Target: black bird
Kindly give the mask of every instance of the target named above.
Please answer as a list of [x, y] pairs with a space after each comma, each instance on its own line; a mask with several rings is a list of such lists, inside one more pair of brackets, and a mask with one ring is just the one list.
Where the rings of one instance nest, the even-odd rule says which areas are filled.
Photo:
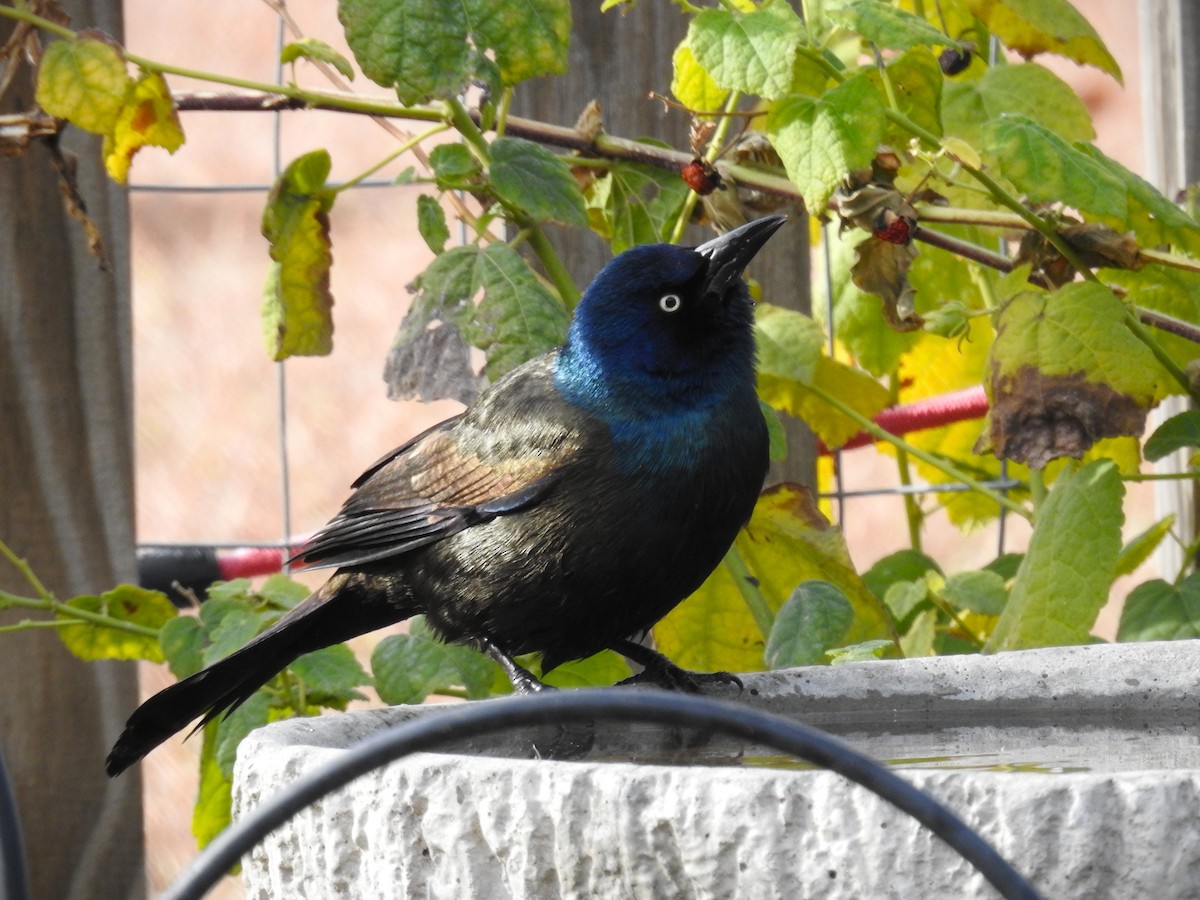
[[540, 651], [544, 670], [612, 647], [645, 665], [650, 679], [676, 681], [689, 674], [633, 641], [694, 591], [717, 566], [755, 506], [768, 466], [768, 433], [755, 391], [753, 309], [742, 271], [786, 218], [761, 218], [693, 249], [664, 244], [635, 247], [609, 262], [585, 291], [563, 347], [520, 365], [483, 392], [466, 411], [435, 426], [379, 460], [361, 476], [340, 512], [295, 558], [304, 565], [338, 567], [328, 582], [241, 649], [149, 699], [134, 712], [107, 759], [107, 774], [117, 775], [200, 715], [206, 722], [238, 705], [298, 656], [422, 613], [442, 639], [478, 647], [500, 662], [519, 691], [543, 687], [511, 657]]

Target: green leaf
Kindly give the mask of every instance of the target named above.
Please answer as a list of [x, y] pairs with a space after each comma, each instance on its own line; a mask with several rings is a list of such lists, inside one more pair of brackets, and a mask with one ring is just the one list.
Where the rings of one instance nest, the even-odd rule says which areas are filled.
[[339, 14], [351, 49], [364, 73], [376, 83], [396, 89], [401, 102], [409, 104], [457, 97], [473, 78], [497, 68], [505, 86], [533, 77], [561, 73], [566, 67], [571, 20], [569, 0], [523, 0], [519, 3], [497, 3], [486, 0], [406, 0], [401, 4], [390, 0], [339, 0]]
[[[1124, 186], [1129, 213], [1123, 221], [1110, 223], [1118, 230], [1132, 229], [1143, 246], [1151, 246], [1163, 244], [1173, 246], [1193, 255], [1200, 255], [1200, 224], [1152, 185], [1091, 144], [1075, 144], [1078, 149], [1101, 168]], [[1178, 273], [1182, 275], [1193, 275], [1196, 273]]]
[[306, 37], [286, 45], [281, 51], [280, 62], [284, 64], [292, 63], [301, 58], [330, 65], [347, 80], [354, 81], [355, 73], [350, 61], [327, 43], [317, 38]]
[[587, 226], [587, 218], [582, 194], [565, 161], [540, 145], [520, 138], [500, 137], [490, 145], [490, 174], [492, 186], [501, 199], [538, 221], [554, 221], [569, 225]]
[[931, 608], [926, 608], [917, 614], [913, 619], [908, 629], [900, 638], [900, 646], [905, 658], [918, 658], [936, 655], [935, 644], [937, 637], [938, 612]]
[[1175, 514], [1170, 514], [1152, 525], [1124, 545], [1117, 560], [1115, 573], [1117, 577], [1132, 574], [1135, 569], [1148, 559], [1170, 532], [1175, 522]]
[[1189, 409], [1170, 418], [1161, 424], [1147, 440], [1142, 450], [1147, 461], [1156, 462], [1179, 449], [1200, 447], [1200, 410]]
[[987, 122], [982, 129], [983, 147], [989, 158], [999, 161], [1000, 172], [1033, 202], [1058, 202], [1118, 223], [1124, 223], [1129, 213], [1126, 185], [1091, 156], [1065, 141], [1046, 126], [1024, 115], [1009, 113]]
[[803, 36], [803, 24], [785, 1], [775, 0], [761, 9], [748, 13], [734, 12], [724, 9], [708, 9], [698, 14], [690, 24], [686, 40], [700, 65], [720, 88], [742, 91], [770, 99], [781, 97], [790, 90], [797, 47]]
[[758, 304], [756, 312], [756, 330], [759, 348], [758, 389], [761, 398], [774, 407], [801, 418], [812, 428], [827, 446], [838, 447], [860, 431], [859, 424], [818, 397], [810, 388], [816, 387], [839, 398], [868, 419], [886, 406], [889, 398], [887, 391], [872, 376], [821, 354], [824, 338], [818, 325], [805, 315], [768, 304]]
[[444, 189], [456, 188], [479, 173], [481, 169], [479, 161], [465, 144], [457, 143], [447, 143], [436, 146], [430, 153], [430, 161], [438, 186]]
[[217, 758], [220, 721], [215, 719], [204, 726], [200, 762], [200, 782], [192, 819], [192, 830], [200, 849], [205, 846], [232, 822], [231, 805], [232, 782], [230, 777], [223, 772]]
[[[1160, 265], [1148, 265], [1137, 271], [1108, 269], [1101, 271], [1100, 276], [1104, 282], [1125, 289], [1129, 297], [1135, 299], [1137, 306], [1168, 314], [1188, 322], [1200, 322], [1200, 274]], [[1154, 330], [1155, 338], [1170, 355], [1182, 365], [1200, 357], [1200, 347], [1197, 343], [1161, 330]]]
[[455, 684], [458, 673], [443, 644], [431, 639], [402, 634], [389, 636], [378, 644], [372, 654], [371, 666], [377, 691], [383, 702], [392, 705], [419, 703], [432, 693], [445, 689]]
[[985, 571], [994, 572], [1007, 582], [1014, 579], [1024, 558], [1024, 553], [1010, 553], [1000, 555], [984, 567]]
[[159, 146], [173, 154], [184, 142], [184, 135], [175, 104], [163, 76], [156, 72], [144, 72], [136, 82], [130, 82], [124, 104], [109, 133], [105, 135], [102, 147], [107, 173], [118, 184], [125, 184], [133, 156], [145, 146]]
[[1043, 52], [1060, 55], [1081, 64], [1090, 64], [1111, 75], [1120, 83], [1122, 79], [1120, 67], [1092, 26], [1067, 0], [968, 0], [969, 9], [1007, 46], [1027, 58]]
[[995, 572], [981, 570], [957, 573], [948, 577], [940, 593], [943, 598], [959, 609], [964, 609], [984, 615], [996, 616], [1001, 614], [1008, 600], [1008, 594], [1004, 578]]
[[262, 220], [262, 232], [269, 242], [272, 265], [266, 285], [262, 318], [268, 351], [276, 361], [295, 355], [327, 355], [332, 349], [332, 314], [333, 298], [329, 286], [332, 257], [328, 216], [337, 193], [325, 186], [332, 162], [327, 151], [317, 150], [295, 159], [285, 170], [272, 188]]
[[1086, 643], [1101, 607], [1106, 601], [1113, 579], [1121, 542], [1123, 484], [1112, 461], [1101, 460], [1062, 475], [1039, 510], [1027, 552], [1014, 581], [1007, 604], [985, 646], [986, 652]]
[[820, 580], [810, 580], [800, 584], [778, 612], [766, 644], [765, 660], [770, 669], [777, 669], [814, 664], [822, 660], [827, 650], [839, 642], [849, 629], [854, 617], [854, 610], [844, 593], [834, 585]]
[[1127, 597], [1123, 609], [1117, 635], [1117, 641], [1175, 640], [1200, 638], [1200, 574], [1194, 573], [1176, 585], [1156, 579], [1137, 586]]
[[303, 682], [309, 704], [344, 710], [351, 700], [367, 699], [356, 688], [370, 684], [371, 680], [349, 647], [344, 644], [335, 644], [302, 656], [290, 664], [289, 669]]
[[471, 76], [471, 54], [468, 42], [469, 4], [452, 0], [408, 0], [400, 4], [387, 0], [339, 0], [338, 11], [350, 48], [366, 77], [385, 87], [394, 87], [401, 102], [406, 104], [423, 103], [435, 99], [449, 99], [458, 95]]
[[[842, 642], [848, 645], [875, 638], [891, 639], [892, 631], [887, 611], [867, 589], [856, 572], [840, 532], [831, 526], [816, 508], [809, 492], [793, 485], [781, 485], [764, 492], [747, 527], [734, 542], [770, 610], [780, 609], [799, 583], [814, 579], [826, 581], [843, 590], [856, 615]], [[679, 665], [699, 671], [755, 671], [764, 668], [765, 638], [749, 611], [728, 566], [722, 564], [702, 586], [654, 628], [657, 647]]]
[[1148, 408], [1166, 392], [1166, 376], [1151, 353], [1125, 326], [1125, 306], [1106, 286], [1092, 282], [1075, 282], [1052, 293], [1026, 293], [1015, 298], [997, 315], [997, 335], [990, 354], [988, 392], [991, 405], [986, 422], [987, 445], [996, 455], [1040, 467], [1058, 456], [1080, 457], [1097, 439], [1124, 435], [1141, 436]]
[[[927, 48], [917, 47], [898, 57], [886, 66], [886, 72], [896, 98], [898, 112], [933, 134], [941, 136], [943, 129], [941, 108], [944, 78], [938, 60]], [[888, 120], [882, 141], [896, 148], [905, 147], [911, 139], [911, 133], [905, 128]], [[870, 69], [867, 74], [881, 95], [885, 97], [882, 76], [878, 69]], [[867, 0], [873, 5], [880, 6], [877, 0]]]
[[888, 585], [881, 598], [897, 624], [902, 626], [919, 607], [926, 603], [929, 597], [929, 587], [925, 578], [921, 576], [911, 580], [895, 581]]
[[946, 132], [977, 146], [982, 142], [983, 128], [986, 123], [1009, 113], [1021, 114], [1040, 123], [1068, 142], [1093, 140], [1095, 133], [1090, 114], [1085, 104], [1068, 84], [1048, 69], [1036, 63], [993, 65], [978, 80], [950, 81], [945, 85], [942, 112]]
[[597, 687], [612, 685], [631, 676], [631, 669], [624, 659], [618, 654], [610, 650], [606, 650], [585, 659], [566, 662], [543, 676], [542, 680], [547, 684], [560, 688]]
[[237, 750], [243, 739], [252, 731], [270, 722], [270, 698], [266, 692], [260, 690], [251, 695], [247, 700], [227, 715], [219, 718], [213, 723], [218, 725], [214, 754], [222, 775], [227, 779], [232, 780]]
[[780, 156], [788, 176], [801, 191], [810, 213], [819, 214], [843, 177], [850, 171], [870, 164], [885, 130], [885, 109], [877, 89], [867, 76], [860, 73], [817, 99], [797, 94], [788, 95], [774, 105], [768, 115], [766, 126], [768, 137]]
[[564, 73], [568, 65], [568, 52], [571, 27], [571, 0], [521, 0], [517, 2], [495, 2], [491, 0], [468, 0], [472, 25], [471, 38], [479, 53], [493, 52], [504, 85], [513, 85], [531, 78]]
[[196, 617], [190, 616], [177, 616], [166, 623], [161, 630], [159, 636], [160, 647], [173, 675], [178, 679], [183, 679], [199, 671], [204, 666], [203, 651], [205, 640], [205, 631]]
[[[526, 360], [560, 345], [565, 337], [569, 316], [561, 302], [542, 285], [519, 254], [506, 244], [494, 244], [484, 249], [472, 246], [454, 248], [439, 256], [415, 282], [419, 292], [398, 341], [417, 338], [433, 317], [457, 325], [469, 342], [487, 352], [486, 374], [493, 380]], [[409, 321], [422, 323], [405, 334]], [[482, 297], [477, 308], [472, 303], [482, 291]]]
[[285, 610], [290, 609], [308, 597], [311, 592], [307, 585], [294, 580], [283, 573], [276, 573], [267, 577], [256, 590], [248, 584], [243, 592], [244, 595], [251, 595], [262, 599], [272, 606]]
[[450, 235], [443, 208], [436, 198], [429, 195], [423, 194], [417, 197], [417, 218], [418, 230], [427, 245], [435, 255], [443, 252]]
[[[644, 164], [619, 161], [611, 166], [607, 173], [594, 181], [588, 191], [589, 222], [592, 228], [611, 241], [613, 252], [618, 253], [637, 245], [664, 241], [689, 189], [678, 175]], [[659, 142], [646, 142], [655, 145]]]
[[84, 32], [73, 40], [55, 41], [44, 50], [39, 68], [36, 95], [37, 103], [49, 114], [69, 121], [78, 127], [97, 134], [107, 134], [112, 131], [126, 102], [127, 91], [133, 82], [128, 74], [123, 50], [106, 36], [96, 32]]
[[201, 622], [205, 625], [210, 643], [203, 651], [204, 665], [210, 665], [240, 649], [260, 632], [264, 623], [264, 615], [236, 601], [215, 601], [211, 599], [201, 606]]
[[[56, 629], [64, 644], [75, 656], [88, 661], [106, 659], [145, 659], [155, 662], [162, 662], [164, 658], [157, 634], [149, 635], [134, 633], [89, 622], [76, 625], [67, 625]], [[178, 611], [163, 593], [125, 584], [97, 596], [80, 596], [67, 601], [66, 606], [108, 616], [117, 620], [157, 631], [178, 615]], [[68, 618], [70, 614], [62, 613], [58, 618]]]
[[856, 0], [844, 9], [831, 11], [830, 17], [861, 37], [881, 48], [905, 50], [916, 46], [939, 47], [959, 47], [958, 42], [949, 37], [922, 18], [904, 10], [876, 0]]
[[882, 658], [896, 645], [890, 640], [871, 640], [840, 648], [836, 648], [826, 651], [826, 655], [830, 658], [831, 664], [836, 665], [852, 662], [863, 662]]

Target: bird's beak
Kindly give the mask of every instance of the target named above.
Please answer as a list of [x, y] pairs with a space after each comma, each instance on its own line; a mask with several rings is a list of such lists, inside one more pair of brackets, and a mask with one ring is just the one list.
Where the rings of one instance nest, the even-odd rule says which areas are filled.
[[734, 284], [739, 281], [745, 268], [767, 241], [787, 220], [787, 216], [775, 215], [761, 218], [741, 226], [695, 248], [695, 251], [709, 260], [703, 296], [715, 295], [722, 299]]

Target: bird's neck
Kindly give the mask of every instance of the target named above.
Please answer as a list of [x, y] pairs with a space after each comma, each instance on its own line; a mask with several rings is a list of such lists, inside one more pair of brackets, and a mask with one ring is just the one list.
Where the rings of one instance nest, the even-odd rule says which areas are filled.
[[748, 406], [757, 414], [752, 347], [745, 360], [723, 359], [710, 366], [668, 371], [648, 372], [617, 364], [606, 365], [602, 356], [570, 342], [559, 353], [554, 372], [555, 385], [566, 400], [605, 422], [610, 427], [615, 445], [626, 447], [627, 459], [642, 466], [653, 462], [653, 467], [691, 464], [693, 454], [701, 452], [719, 429], [713, 426], [731, 415], [729, 410]]

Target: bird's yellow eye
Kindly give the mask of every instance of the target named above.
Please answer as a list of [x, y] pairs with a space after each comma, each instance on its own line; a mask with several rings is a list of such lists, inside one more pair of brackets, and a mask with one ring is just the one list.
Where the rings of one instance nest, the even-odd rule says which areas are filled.
[[659, 306], [661, 310], [668, 313], [672, 313], [677, 311], [681, 308], [682, 304], [681, 298], [676, 294], [666, 294], [659, 299]]

